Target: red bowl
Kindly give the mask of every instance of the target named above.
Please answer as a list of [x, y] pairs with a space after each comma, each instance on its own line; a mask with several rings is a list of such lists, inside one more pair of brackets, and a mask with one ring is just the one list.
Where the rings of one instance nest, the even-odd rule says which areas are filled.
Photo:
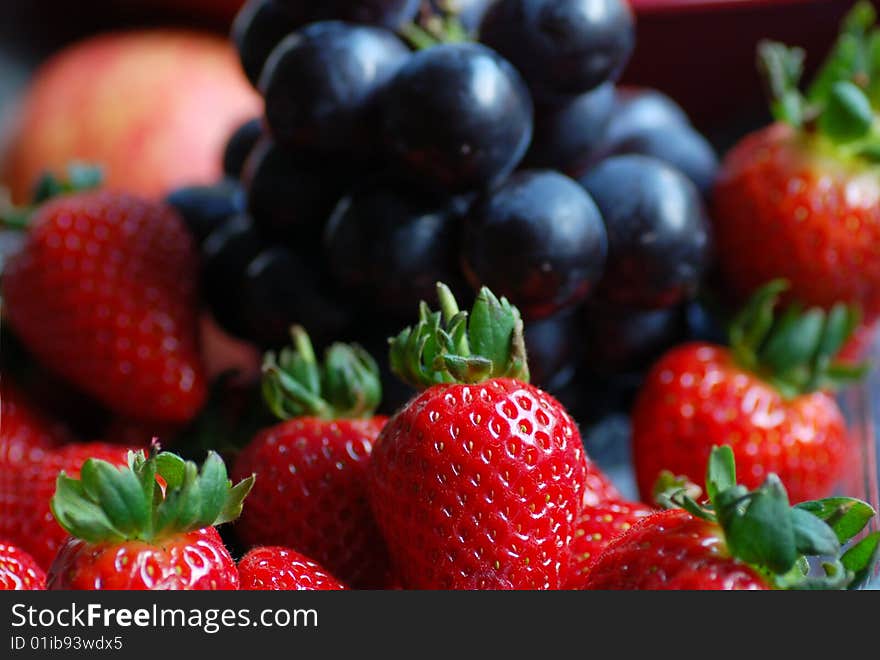
[[634, 57], [624, 76], [627, 83], [657, 87], [678, 100], [702, 128], [713, 128], [747, 117], [759, 116], [765, 105], [762, 88], [756, 69], [755, 54], [757, 43], [766, 38], [804, 47], [808, 53], [808, 71], [813, 70], [822, 59], [836, 36], [840, 20], [852, 5], [852, 0], [630, 0], [637, 14], [637, 45]]

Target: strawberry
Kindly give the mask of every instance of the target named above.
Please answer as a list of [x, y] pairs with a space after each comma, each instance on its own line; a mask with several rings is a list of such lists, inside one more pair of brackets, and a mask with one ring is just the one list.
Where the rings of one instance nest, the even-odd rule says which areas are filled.
[[53, 449], [31, 450], [25, 457], [13, 463], [0, 461], [0, 538], [4, 538], [17, 545], [30, 554], [42, 568], [47, 569], [68, 535], [55, 521], [50, 510], [50, 501], [55, 491], [56, 478], [61, 471], [76, 476], [87, 459], [95, 457], [120, 465], [126, 462], [127, 449], [118, 445], [103, 443], [73, 443]]
[[297, 590], [344, 590], [345, 586], [341, 583], [321, 566], [307, 557], [287, 548], [279, 547], [258, 547], [249, 551], [239, 562], [240, 588], [244, 590], [269, 590], [274, 591]]
[[324, 364], [318, 364], [310, 340], [302, 328], [292, 329], [294, 348], [283, 350], [278, 357], [269, 352], [265, 361], [264, 394], [269, 407], [283, 422], [259, 432], [238, 457], [232, 470], [236, 479], [253, 473], [259, 477], [236, 529], [244, 544], [286, 546], [313, 558], [346, 583], [358, 588], [378, 588], [387, 584], [388, 556], [367, 499], [366, 472], [374, 443], [386, 420], [372, 415], [382, 396], [378, 368], [371, 356], [359, 347], [335, 343], [327, 350]]
[[874, 12], [869, 3], [859, 4], [845, 23], [840, 41], [805, 96], [797, 89], [805, 53], [774, 43], [762, 43], [759, 53], [768, 77], [777, 123], [746, 137], [725, 157], [714, 192], [714, 227], [718, 260], [726, 287], [742, 300], [763, 283], [782, 276], [791, 282], [791, 298], [829, 310], [838, 301], [860, 306], [869, 321], [880, 315], [880, 179], [876, 174], [880, 152], [880, 136], [875, 129], [880, 99], [880, 61], [867, 55], [880, 33], [873, 28]]
[[[7, 382], [7, 377], [0, 380], [0, 480], [12, 473], [5, 466], [10, 466], [24, 460], [37, 461], [44, 452], [69, 439], [67, 432], [59, 425], [51, 422], [42, 415], [11, 382]], [[0, 481], [0, 491], [5, 490]]]
[[774, 317], [774, 307], [786, 284], [776, 280], [760, 290], [730, 327], [730, 348], [703, 343], [688, 344], [672, 349], [651, 369], [639, 393], [633, 410], [633, 457], [641, 496], [648, 499], [660, 471], [667, 469], [695, 480], [703, 473], [713, 444], [730, 443], [741, 467], [743, 484], [754, 489], [772, 472], [779, 474], [794, 502], [830, 495], [848, 462], [849, 445], [844, 417], [829, 389], [859, 377], [865, 369], [833, 362], [833, 358], [858, 324], [858, 313], [840, 304], [827, 313], [816, 307], [804, 312], [795, 304]]
[[46, 577], [45, 573], [31, 556], [16, 546], [0, 541], [0, 590], [45, 590]]
[[390, 419], [379, 437], [369, 467], [370, 501], [404, 587], [424, 589], [554, 589], [563, 585], [568, 571], [571, 540], [583, 501], [588, 468], [578, 428], [561, 404], [548, 394], [529, 384], [520, 311], [482, 288], [470, 314], [460, 311], [448, 287], [438, 286], [443, 315], [422, 305], [419, 323], [396, 337], [391, 344], [391, 365], [396, 374], [414, 386], [424, 388]]
[[154, 421], [182, 422], [194, 417], [204, 400], [206, 387], [199, 356], [196, 293], [197, 252], [181, 218], [170, 207], [117, 192], [81, 192], [52, 199], [38, 208], [28, 223], [29, 233], [22, 249], [7, 262], [2, 282], [5, 317], [30, 351], [41, 363], [118, 413]]
[[237, 589], [239, 585], [238, 570], [214, 526], [236, 519], [241, 511], [243, 501], [253, 483], [252, 476], [233, 487], [221, 458], [216, 453], [210, 452], [201, 469], [171, 453], [158, 451], [158, 445], [154, 443], [148, 455], [141, 451], [128, 453], [127, 465], [120, 467], [99, 459], [88, 459], [82, 467], [80, 479], [74, 479], [61, 472], [51, 506], [56, 521], [72, 535], [60, 550], [48, 572], [47, 589], [102, 590], [188, 590]]
[[[684, 488], [674, 487], [661, 498], [674, 508], [645, 517], [611, 543], [591, 566], [583, 588], [597, 590], [615, 589], [672, 590], [738, 590], [843, 588], [859, 583], [868, 572], [875, 559], [880, 533], [875, 531], [844, 553], [841, 546], [861, 531], [876, 513], [868, 504], [851, 498], [834, 498], [791, 507], [785, 489], [775, 475], [769, 475], [762, 486], [752, 492], [737, 484], [733, 452], [726, 446], [713, 450], [706, 481], [709, 501], [700, 505], [689, 496]], [[824, 576], [812, 573], [807, 557], [823, 557]]]
[[589, 567], [609, 544], [618, 537], [626, 532], [639, 520], [655, 512], [656, 510], [644, 504], [619, 500], [607, 502], [596, 506], [587, 506], [581, 511], [571, 545], [571, 564], [569, 576], [565, 584], [566, 589], [583, 589], [589, 574]]

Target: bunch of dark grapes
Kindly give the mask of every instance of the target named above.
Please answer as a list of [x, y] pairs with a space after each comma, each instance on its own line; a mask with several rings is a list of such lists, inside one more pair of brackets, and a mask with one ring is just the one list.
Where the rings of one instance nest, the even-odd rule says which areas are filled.
[[303, 323], [317, 342], [353, 338], [380, 352], [387, 336], [411, 316], [419, 301], [434, 302], [436, 281], [448, 282], [464, 299], [485, 284], [523, 310], [535, 382], [551, 389], [562, 389], [580, 371], [594, 380], [638, 372], [666, 346], [681, 339], [691, 315], [686, 311], [709, 265], [710, 239], [704, 202], [717, 168], [715, 153], [676, 104], [658, 91], [620, 88], [615, 85], [634, 47], [634, 16], [624, 0], [250, 0], [237, 19], [232, 32], [246, 74], [265, 99], [265, 114], [243, 125], [229, 140], [224, 163], [228, 180], [212, 187], [178, 190], [171, 197], [202, 244], [205, 299], [217, 322], [233, 335], [268, 348], [287, 342], [289, 325]]

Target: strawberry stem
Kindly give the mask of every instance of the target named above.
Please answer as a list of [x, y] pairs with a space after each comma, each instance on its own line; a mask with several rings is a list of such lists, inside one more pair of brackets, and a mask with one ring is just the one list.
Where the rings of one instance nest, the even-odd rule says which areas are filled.
[[[255, 477], [251, 476], [234, 486], [228, 478], [224, 461], [215, 453], [210, 451], [200, 470], [195, 464], [169, 452], [159, 452], [155, 443], [147, 455], [143, 451], [129, 452], [127, 465], [121, 468], [100, 459], [89, 459], [82, 466], [79, 479], [72, 479], [63, 472], [59, 475], [50, 507], [58, 523], [73, 536], [93, 543], [138, 540], [149, 542], [232, 521], [241, 513], [243, 502], [252, 487]], [[156, 488], [157, 477], [161, 477], [165, 484], [164, 492]]]
[[[837, 497], [791, 506], [784, 486], [775, 474], [770, 474], [762, 486], [752, 491], [736, 483], [734, 455], [730, 446], [714, 447], [708, 464], [706, 479], [707, 502], [698, 503], [691, 488], [684, 479], [675, 480], [668, 473], [661, 476], [659, 503], [667, 508], [682, 508], [695, 516], [718, 524], [723, 531], [728, 551], [731, 555], [748, 564], [767, 577], [776, 588], [793, 589], [841, 589], [854, 585], [867, 574], [875, 561], [880, 540], [880, 533], [872, 533], [843, 553], [843, 546], [859, 534], [875, 515], [873, 508], [865, 502], [853, 498]], [[824, 576], [811, 575], [808, 557], [827, 557]]]
[[867, 364], [853, 366], [837, 362], [836, 357], [861, 322], [861, 314], [856, 307], [838, 304], [827, 311], [817, 308], [804, 310], [796, 302], [777, 312], [780, 295], [790, 286], [785, 280], [774, 280], [758, 290], [733, 321], [729, 330], [729, 340], [733, 356], [738, 365], [774, 385], [783, 396], [790, 399], [809, 392], [837, 388], [860, 380], [867, 371]]
[[311, 416], [326, 419], [370, 417], [381, 400], [381, 383], [377, 364], [367, 352], [358, 345], [334, 344], [326, 351], [323, 365], [319, 363], [308, 335], [302, 327], [295, 326], [291, 329], [292, 347], [283, 349], [277, 356], [273, 351], [266, 354], [263, 367], [263, 396], [271, 411], [282, 420], [294, 417]]
[[442, 283], [438, 283], [438, 294], [442, 312], [433, 312], [425, 303], [421, 303], [418, 324], [403, 330], [398, 336], [391, 339], [390, 358], [392, 371], [405, 382], [417, 388], [426, 388], [439, 383], [476, 383], [499, 377], [515, 378], [527, 382], [529, 377], [523, 333], [523, 324], [519, 311], [504, 298], [498, 299], [488, 288], [481, 289], [470, 312], [461, 311], [450, 289]]

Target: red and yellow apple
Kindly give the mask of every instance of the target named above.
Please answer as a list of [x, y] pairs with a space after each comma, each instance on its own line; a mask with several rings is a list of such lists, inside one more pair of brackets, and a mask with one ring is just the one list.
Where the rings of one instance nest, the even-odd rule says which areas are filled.
[[148, 196], [158, 196], [179, 185], [207, 183], [217, 180], [222, 171], [222, 151], [229, 135], [239, 124], [261, 112], [261, 100], [245, 80], [232, 46], [220, 36], [177, 30], [152, 30], [109, 34], [95, 37], [61, 51], [41, 67], [20, 103], [17, 121], [13, 121], [2, 165], [2, 179], [17, 201], [24, 201], [36, 179], [46, 170], [58, 171], [74, 160], [104, 165], [108, 185]]

